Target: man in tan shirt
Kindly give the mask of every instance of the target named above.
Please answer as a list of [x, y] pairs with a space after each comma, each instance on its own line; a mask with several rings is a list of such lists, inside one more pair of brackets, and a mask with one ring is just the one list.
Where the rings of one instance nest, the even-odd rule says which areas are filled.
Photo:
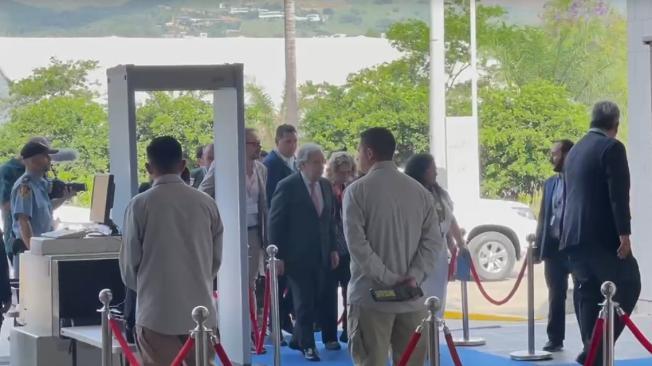
[[[147, 169], [153, 179], [152, 188], [134, 197], [127, 207], [123, 229], [123, 244], [120, 254], [120, 267], [123, 280], [128, 287], [137, 292], [136, 328], [138, 346], [144, 366], [169, 366], [188, 337], [188, 331], [194, 328], [191, 312], [195, 306], [204, 306], [209, 309], [209, 316], [205, 325], [210, 328], [217, 328], [216, 310], [212, 295], [212, 285], [221, 263], [223, 227], [215, 201], [208, 196], [185, 184], [179, 176], [185, 166], [182, 156], [181, 145], [172, 137], [154, 138], [147, 148]], [[194, 365], [194, 352], [186, 360]], [[214, 360], [214, 352], [210, 351], [209, 360]]]
[[[416, 181], [400, 172], [392, 161], [396, 143], [390, 131], [383, 128], [371, 128], [361, 134], [358, 155], [361, 170], [366, 175], [350, 185], [345, 192], [343, 204], [344, 230], [351, 257], [351, 277], [348, 296], [349, 348], [354, 364], [374, 366], [387, 364], [387, 350], [391, 349], [394, 365], [398, 362], [406, 347], [410, 336], [426, 315], [423, 297], [399, 302], [375, 302], [370, 293], [370, 289], [383, 289], [401, 284], [411, 287], [418, 287], [434, 269], [437, 256], [443, 254], [445, 242], [437, 227], [438, 221], [431, 194]], [[425, 341], [421, 340], [412, 356], [409, 365], [423, 365], [425, 356]]]

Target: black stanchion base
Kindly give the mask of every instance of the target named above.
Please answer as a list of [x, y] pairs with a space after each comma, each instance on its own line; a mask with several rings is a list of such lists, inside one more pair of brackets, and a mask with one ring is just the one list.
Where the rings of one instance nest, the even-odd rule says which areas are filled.
[[554, 358], [550, 352], [538, 350], [535, 350], [532, 354], [528, 351], [518, 351], [510, 353], [511, 360], [522, 361], [535, 361], [548, 360]]

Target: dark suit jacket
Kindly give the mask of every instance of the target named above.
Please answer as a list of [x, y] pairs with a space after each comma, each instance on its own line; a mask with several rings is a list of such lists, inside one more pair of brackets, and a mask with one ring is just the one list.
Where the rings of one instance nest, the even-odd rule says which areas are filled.
[[285, 178], [293, 174], [293, 170], [288, 167], [284, 160], [280, 157], [276, 151], [274, 150], [267, 155], [263, 161], [263, 163], [267, 168], [267, 179], [266, 190], [268, 202], [268, 205], [271, 206], [271, 201], [275, 190], [279, 182]]
[[319, 267], [330, 268], [330, 253], [336, 251], [335, 228], [333, 217], [333, 194], [331, 185], [328, 180], [321, 178], [319, 182], [321, 188], [323, 200], [323, 207], [322, 214], [318, 216], [308, 190], [300, 173], [296, 173], [279, 182], [273, 197], [269, 217], [269, 230], [270, 244], [276, 245], [279, 249], [278, 258], [285, 262], [286, 272], [290, 273]]
[[556, 184], [559, 178], [556, 175], [549, 178], [544, 182], [542, 199], [538, 219], [538, 223], [536, 233], [536, 248], [535, 257], [539, 259], [545, 259], [550, 257], [559, 252], [559, 239], [554, 238], [551, 234], [550, 224], [553, 216], [553, 197]]
[[562, 225], [562, 249], [571, 250], [575, 249], [604, 250], [615, 255], [620, 244], [618, 235], [628, 235], [632, 232], [630, 224], [631, 218], [629, 202], [630, 177], [625, 148], [622, 143], [599, 132], [590, 131], [570, 151], [565, 162], [565, 207]]

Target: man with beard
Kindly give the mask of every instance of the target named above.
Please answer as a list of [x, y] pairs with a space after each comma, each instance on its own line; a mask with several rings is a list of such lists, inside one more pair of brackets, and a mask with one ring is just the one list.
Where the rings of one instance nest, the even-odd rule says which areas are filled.
[[563, 215], [564, 193], [563, 169], [566, 156], [572, 147], [574, 142], [568, 140], [561, 140], [554, 143], [550, 151], [550, 160], [556, 174], [546, 180], [544, 186], [537, 229], [535, 258], [537, 262], [543, 261], [545, 267], [544, 271], [548, 291], [549, 307], [547, 331], [548, 341], [542, 349], [551, 352], [562, 351], [565, 334], [565, 305], [568, 286], [568, 278], [571, 272], [569, 262], [568, 255], [559, 251], [559, 245], [561, 230], [561, 220]]

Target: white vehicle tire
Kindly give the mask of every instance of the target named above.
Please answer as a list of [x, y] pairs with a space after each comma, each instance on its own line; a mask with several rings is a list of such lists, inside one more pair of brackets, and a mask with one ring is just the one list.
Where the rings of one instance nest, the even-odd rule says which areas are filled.
[[514, 245], [510, 239], [502, 233], [494, 231], [487, 231], [473, 237], [469, 243], [469, 247], [473, 262], [479, 276], [482, 280], [491, 281], [497, 281], [506, 279], [512, 274], [516, 261], [516, 254]]

